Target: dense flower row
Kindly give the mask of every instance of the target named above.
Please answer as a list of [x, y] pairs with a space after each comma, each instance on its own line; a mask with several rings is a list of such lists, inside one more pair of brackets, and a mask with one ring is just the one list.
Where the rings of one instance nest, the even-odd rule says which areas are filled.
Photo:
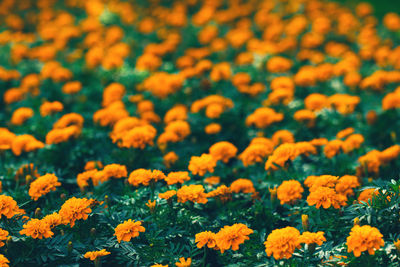
[[320, 0], [236, 0], [140, 1], [108, 0], [66, 1], [46, 0], [32, 1], [2, 0], [0, 7], [0, 266], [49, 266], [93, 263], [96, 267], [104, 263], [108, 266], [210, 266], [301, 265], [397, 266], [400, 253], [399, 219], [400, 184], [398, 177], [400, 166], [399, 120], [400, 96], [400, 15], [390, 12], [378, 21], [370, 4], [361, 3], [353, 10], [337, 3]]

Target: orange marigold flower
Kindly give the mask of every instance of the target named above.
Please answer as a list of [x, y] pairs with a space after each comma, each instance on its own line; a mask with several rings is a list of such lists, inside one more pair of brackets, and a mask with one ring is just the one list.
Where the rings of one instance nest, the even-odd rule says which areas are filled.
[[20, 231], [20, 234], [30, 236], [35, 239], [37, 238], [39, 239], [52, 237], [54, 234], [51, 230], [49, 224], [45, 221], [37, 219], [32, 219], [25, 224], [23, 226], [24, 229]]
[[186, 185], [182, 187], [177, 191], [178, 202], [183, 203], [190, 201], [195, 203], [199, 203], [204, 204], [208, 202], [207, 195], [204, 191], [205, 190], [203, 186], [204, 185], [192, 185], [186, 186]]
[[108, 164], [110, 165], [106, 165], [102, 171], [101, 170], [102, 181], [105, 181], [112, 177], [115, 178], [120, 178], [127, 177], [127, 171], [126, 166], [118, 164]]
[[343, 147], [343, 143], [345, 143], [341, 140], [340, 140], [336, 139], [338, 140], [333, 140], [328, 142], [325, 146], [324, 149], [324, 153], [327, 158], [331, 158], [338, 154]]
[[345, 129], [344, 129], [340, 131], [336, 134], [336, 138], [341, 139], [345, 138], [351, 134], [354, 133], [354, 128], [350, 127]]
[[176, 195], [176, 191], [174, 190], [169, 190], [163, 193], [159, 193], [158, 196], [159, 198], [167, 200]]
[[123, 136], [122, 141], [118, 146], [125, 147], [131, 148], [130, 147], [143, 149], [148, 145], [152, 146], [154, 143], [153, 141], [156, 135], [156, 130], [153, 126], [149, 125], [145, 125], [143, 126], [134, 127], [134, 128], [130, 130]]
[[82, 88], [82, 84], [78, 81], [70, 81], [72, 82], [67, 82], [67, 83], [63, 85], [62, 89], [63, 93], [68, 94], [74, 94], [79, 92]]
[[139, 232], [145, 232], [145, 228], [140, 224], [143, 224], [139, 221], [135, 221], [131, 219], [125, 221], [117, 226], [115, 229], [115, 233], [114, 234], [117, 238], [118, 242], [124, 241], [128, 242], [133, 238], [139, 236]]
[[264, 243], [266, 250], [265, 250], [268, 256], [272, 255], [276, 260], [283, 259], [287, 259], [291, 258], [296, 248], [301, 248], [300, 241], [300, 233], [295, 227], [287, 227], [273, 230], [268, 236], [267, 239]]
[[92, 212], [91, 206], [94, 201], [95, 200], [84, 198], [77, 198], [73, 197], [65, 201], [65, 202], [61, 207], [59, 214], [61, 216], [63, 225], [64, 224], [70, 224], [71, 228], [75, 225], [75, 221], [77, 220], [81, 220], [81, 219], [85, 220], [88, 218], [88, 214]]
[[4, 195], [0, 195], [0, 217], [3, 215], [9, 219], [13, 217], [15, 215], [23, 213], [23, 210], [19, 209], [17, 203], [12, 197]]
[[285, 72], [289, 71], [293, 64], [291, 60], [283, 57], [277, 56], [275, 56], [268, 60], [267, 64], [266, 66], [268, 71], [272, 73]]
[[29, 193], [29, 197], [30, 195], [33, 200], [37, 201], [41, 196], [45, 195], [51, 191], [55, 191], [57, 187], [62, 185], [59, 181], [58, 183], [58, 178], [53, 174], [46, 174], [44, 175], [39, 177], [34, 181], [30, 184]]
[[100, 257], [102, 257], [110, 254], [112, 254], [104, 249], [103, 249], [99, 251], [93, 251], [87, 252], [84, 254], [84, 258], [88, 258], [93, 261]]
[[212, 177], [208, 177], [204, 179], [204, 182], [210, 185], [215, 185], [219, 183], [220, 183], [220, 177], [216, 176], [210, 176]]
[[5, 244], [5, 243], [1, 241], [6, 240], [7, 240], [8, 236], [9, 236], [9, 232], [0, 228], [0, 247], [4, 246]]
[[191, 266], [191, 262], [192, 262], [191, 258], [184, 259], [186, 258], [182, 257], [178, 260], [180, 261], [175, 263], [175, 265], [178, 267], [189, 267]]
[[103, 165], [101, 161], [88, 161], [85, 165], [84, 170], [87, 171], [95, 169], [103, 168]]
[[262, 162], [267, 156], [273, 152], [274, 147], [274, 143], [270, 140], [266, 138], [262, 138], [262, 139], [259, 138], [255, 139], [257, 138], [253, 139], [249, 146], [239, 155], [239, 158], [242, 162], [244, 166], [248, 166], [253, 164], [257, 162]]
[[231, 183], [230, 190], [231, 188], [232, 192], [237, 193], [241, 192], [244, 193], [254, 193], [255, 191], [255, 189], [252, 181], [248, 179], [240, 178]]
[[298, 181], [294, 180], [289, 180], [287, 181], [283, 181], [281, 185], [278, 187], [277, 192], [277, 196], [280, 201], [281, 204], [291, 204], [298, 200], [302, 198], [302, 194], [304, 191], [303, 187], [301, 185]]
[[373, 188], [368, 188], [370, 189], [366, 189], [361, 192], [358, 198], [359, 203], [363, 202], [367, 203], [375, 196], [379, 194], [379, 191], [377, 189]]
[[176, 92], [181, 88], [185, 79], [183, 75], [177, 74], [171, 74], [164, 72], [158, 72], [153, 74], [149, 77], [143, 82], [143, 88], [148, 91], [149, 91], [155, 96], [162, 99], [167, 97], [167, 96]]
[[294, 116], [293, 116], [296, 121], [308, 123], [307, 124], [308, 127], [313, 127], [315, 123], [316, 116], [314, 112], [310, 110], [304, 109], [303, 110], [299, 110], [294, 113]]
[[195, 242], [197, 243], [197, 247], [200, 248], [204, 247], [206, 244], [208, 248], [215, 248], [216, 246], [216, 242], [215, 237], [216, 239], [216, 234], [210, 231], [205, 231], [195, 235]]
[[347, 197], [348, 196], [353, 195], [354, 193], [353, 189], [359, 186], [360, 186], [359, 180], [357, 176], [348, 175], [344, 175], [339, 179], [337, 185], [336, 183], [335, 189], [338, 193], [343, 195]]
[[286, 143], [294, 143], [295, 141], [294, 134], [287, 130], [278, 130], [272, 135], [271, 139], [275, 145], [276, 146]]
[[177, 172], [170, 172], [166, 178], [165, 179], [165, 180], [169, 186], [170, 185], [178, 183], [183, 183], [186, 181], [190, 180], [189, 173], [185, 171], [179, 171]]
[[326, 241], [326, 238], [324, 236], [324, 232], [321, 231], [314, 233], [307, 231], [300, 235], [300, 243], [308, 244], [316, 244], [320, 246]]
[[64, 107], [62, 103], [58, 101], [51, 102], [45, 101], [40, 107], [40, 113], [42, 117], [47, 116], [51, 114], [57, 113], [62, 111]]
[[269, 156], [267, 161], [265, 164], [265, 169], [268, 170], [273, 169], [271, 170], [276, 170], [278, 169], [277, 165], [283, 168], [288, 160], [294, 160], [297, 156], [296, 146], [295, 144], [285, 143], [286, 144], [282, 144], [276, 148], [273, 152], [271, 156]]
[[78, 127], [74, 125], [63, 128], [58, 128], [54, 129], [47, 133], [46, 138], [46, 144], [56, 144], [60, 143], [65, 142], [72, 138], [76, 138], [80, 135], [81, 131], [82, 130]]
[[232, 192], [230, 188], [224, 185], [221, 185], [214, 190], [208, 193], [207, 192], [207, 197], [217, 197], [223, 202], [225, 202], [231, 199], [231, 194]]
[[214, 159], [218, 161], [221, 160], [225, 163], [226, 163], [232, 158], [236, 156], [237, 150], [237, 149], [234, 145], [229, 142], [225, 141], [221, 141], [221, 142], [216, 143], [209, 148], [209, 154], [214, 157]]
[[374, 255], [376, 250], [383, 246], [384, 244], [383, 236], [377, 228], [366, 225], [362, 226], [356, 225], [351, 229], [350, 235], [347, 237], [347, 241], [346, 243], [348, 247], [348, 252], [353, 252], [355, 257], [360, 257], [363, 251], [368, 251], [369, 255]]
[[72, 125], [76, 125], [77, 127], [82, 128], [84, 121], [84, 120], [83, 116], [77, 113], [70, 113], [62, 116], [53, 126], [54, 129], [59, 128], [65, 128]]
[[255, 110], [254, 113], [250, 114], [246, 119], [246, 125], [249, 126], [253, 125], [258, 128], [266, 128], [272, 124], [276, 122], [279, 122], [283, 120], [284, 116], [282, 113], [278, 113], [274, 110], [270, 108], [264, 107]]
[[0, 254], [0, 267], [9, 267], [9, 264], [7, 263], [11, 263], [9, 261], [4, 255]]
[[248, 235], [252, 234], [253, 230], [249, 228], [244, 224], [240, 223], [236, 223], [231, 226], [225, 226], [215, 235], [215, 239], [217, 247], [220, 249], [221, 253], [225, 253], [223, 252], [231, 248], [235, 251], [239, 249], [239, 245], [243, 243], [244, 243], [245, 240], [249, 240], [249, 239]]
[[326, 175], [322, 175], [318, 176], [308, 176], [304, 182], [304, 186], [305, 184], [309, 189], [310, 192], [313, 191], [319, 187], [325, 187], [334, 188], [335, 186], [338, 182], [339, 177], [338, 176]]
[[51, 229], [61, 224], [62, 223], [62, 219], [60, 215], [56, 212], [53, 213], [48, 215], [47, 215], [41, 220], [45, 222], [48, 224], [49, 224], [50, 228]]
[[195, 175], [197, 174], [201, 176], [204, 176], [206, 172], [214, 173], [214, 168], [216, 165], [216, 161], [212, 155], [203, 153], [200, 157], [198, 156], [192, 156], [188, 167], [189, 171], [190, 171]]
[[383, 24], [384, 22], [385, 27], [391, 31], [398, 31], [400, 28], [400, 16], [397, 14], [393, 12], [390, 12], [386, 14], [383, 19]]
[[307, 197], [307, 201], [310, 206], [315, 205], [318, 210], [322, 204], [323, 209], [327, 209], [332, 206], [336, 209], [338, 209], [342, 206], [346, 205], [347, 198], [343, 195], [339, 194], [333, 189], [328, 187], [320, 186], [321, 187], [317, 187], [314, 191], [310, 192], [309, 196]]
[[21, 125], [27, 120], [33, 116], [34, 114], [33, 110], [30, 108], [25, 107], [21, 107], [14, 111], [11, 118], [11, 123], [15, 125]]
[[221, 126], [220, 124], [216, 123], [211, 123], [207, 125], [204, 130], [205, 130], [206, 133], [210, 135], [212, 134], [216, 134], [220, 132], [222, 127]]
[[305, 106], [307, 109], [315, 111], [320, 110], [329, 106], [329, 104], [328, 97], [324, 95], [316, 93], [315, 93], [307, 96], [304, 101], [305, 105]]
[[124, 95], [126, 91], [125, 86], [119, 83], [112, 83], [106, 87], [103, 92], [103, 99], [102, 106], [104, 107], [108, 106], [112, 103], [118, 101], [120, 101]]
[[170, 151], [172, 152], [169, 152], [163, 156], [164, 164], [167, 168], [170, 168], [179, 158], [179, 157], [174, 151]]
[[161, 171], [157, 170], [153, 170], [153, 171], [145, 169], [137, 169], [132, 172], [129, 176], [128, 181], [131, 185], [135, 186], [139, 186], [141, 184], [147, 187], [150, 183], [152, 181], [156, 182], [160, 180], [164, 180], [166, 178], [165, 174]]
[[215, 64], [210, 73], [210, 78], [212, 81], [217, 82], [221, 80], [226, 80], [230, 78], [231, 74], [231, 68], [229, 63], [227, 62], [223, 62], [221, 63]]
[[373, 150], [371, 151], [370, 151], [366, 154], [360, 157], [359, 157], [358, 161], [360, 162], [362, 168], [366, 168], [370, 173], [377, 174], [379, 173], [379, 169], [382, 163], [380, 159], [381, 152], [377, 150]]
[[6, 150], [11, 148], [12, 143], [16, 136], [15, 134], [11, 132], [6, 128], [0, 128], [0, 150]]

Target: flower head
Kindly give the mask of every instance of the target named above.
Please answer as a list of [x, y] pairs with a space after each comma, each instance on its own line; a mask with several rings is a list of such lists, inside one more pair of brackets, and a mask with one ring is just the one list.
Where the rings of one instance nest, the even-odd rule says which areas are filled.
[[384, 245], [383, 236], [377, 228], [366, 225], [363, 226], [355, 225], [351, 230], [350, 234], [347, 239], [348, 252], [353, 252], [356, 257], [359, 257], [363, 251], [368, 251], [369, 254], [372, 255], [376, 252], [374, 251], [377, 250]]
[[286, 228], [277, 229], [273, 230], [268, 236], [266, 241], [264, 243], [266, 250], [265, 250], [268, 256], [274, 255], [273, 256], [276, 260], [285, 258], [287, 259], [291, 258], [296, 248], [300, 248], [300, 232], [296, 228], [292, 227], [284, 227]]
[[87, 252], [84, 254], [84, 258], [88, 258], [93, 261], [100, 257], [102, 257], [110, 254], [112, 254], [104, 249], [103, 249], [99, 251], [93, 251]]
[[61, 182], [58, 182], [58, 178], [53, 174], [46, 174], [42, 176], [41, 176], [31, 183], [30, 186], [29, 190], [29, 194], [33, 200], [37, 201], [41, 196], [45, 195], [51, 191], [55, 191], [57, 186], [61, 186]]
[[37, 238], [39, 239], [52, 237], [54, 234], [51, 230], [49, 225], [46, 221], [37, 219], [32, 219], [25, 224], [23, 226], [24, 229], [20, 231], [20, 234], [30, 236], [35, 239]]
[[240, 223], [229, 226], [225, 226], [216, 234], [215, 238], [217, 247], [220, 249], [221, 253], [225, 253], [223, 252], [231, 248], [235, 251], [239, 249], [239, 245], [243, 243], [244, 243], [245, 240], [249, 240], [249, 239], [248, 235], [252, 234], [253, 230], [249, 228], [245, 225]]
[[302, 194], [304, 191], [303, 187], [301, 185], [298, 181], [294, 180], [288, 180], [290, 181], [285, 181], [278, 187], [277, 192], [277, 196], [280, 201], [281, 204], [285, 204], [285, 203], [289, 204], [294, 202], [297, 200], [302, 198]]
[[205, 231], [195, 235], [195, 242], [197, 243], [197, 247], [200, 248], [204, 247], [206, 244], [208, 248], [212, 248], [216, 247], [216, 239], [215, 241], [216, 234], [210, 231]]
[[94, 200], [85, 198], [77, 198], [73, 197], [69, 199], [61, 206], [59, 213], [60, 217], [61, 216], [63, 224], [67, 224], [69, 223], [72, 228], [75, 224], [76, 219], [77, 220], [81, 220], [81, 219], [85, 220], [88, 218], [88, 214], [92, 212], [91, 206]]
[[124, 241], [128, 242], [133, 238], [139, 236], [139, 232], [145, 232], [145, 228], [142, 226], [140, 221], [135, 221], [131, 219], [125, 221], [121, 224], [120, 224], [115, 228], [115, 232], [114, 234], [117, 238], [118, 242]]

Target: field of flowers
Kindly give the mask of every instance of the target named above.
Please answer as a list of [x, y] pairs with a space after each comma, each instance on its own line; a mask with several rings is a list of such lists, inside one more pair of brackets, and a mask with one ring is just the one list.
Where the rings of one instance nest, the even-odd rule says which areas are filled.
[[105, 0], [0, 0], [0, 266], [178, 266], [400, 266], [400, 15], [391, 12], [378, 19], [371, 4], [359, 3], [354, 10], [338, 3], [321, 0], [155, 0], [143, 1]]

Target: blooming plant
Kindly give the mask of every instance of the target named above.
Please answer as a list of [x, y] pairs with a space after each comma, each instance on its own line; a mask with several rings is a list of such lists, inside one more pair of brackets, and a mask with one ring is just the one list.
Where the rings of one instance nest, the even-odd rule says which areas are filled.
[[340, 266], [400, 266], [400, 15], [391, 11], [378, 17], [371, 4], [361, 2], [353, 6], [327, 0], [84, 0], [0, 0], [0, 266]]

